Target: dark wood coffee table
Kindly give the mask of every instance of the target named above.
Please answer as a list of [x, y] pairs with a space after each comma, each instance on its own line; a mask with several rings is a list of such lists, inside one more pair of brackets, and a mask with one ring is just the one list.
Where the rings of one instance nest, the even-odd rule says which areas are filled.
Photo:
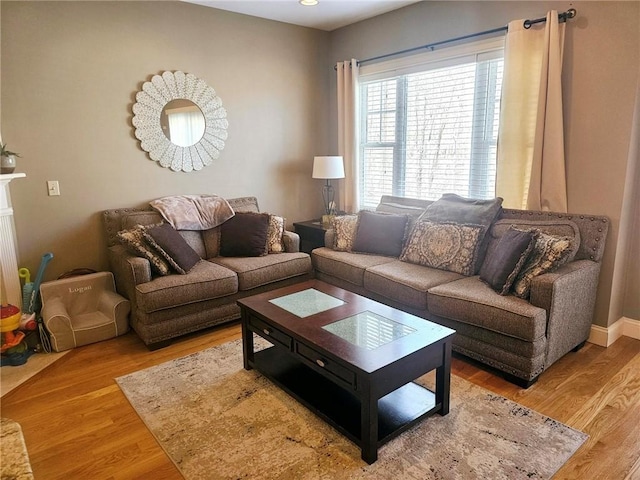
[[[313, 280], [241, 299], [244, 368], [257, 370], [361, 447], [363, 460], [370, 464], [376, 461], [379, 447], [424, 418], [435, 413], [445, 415], [449, 412], [451, 344], [455, 331], [320, 281]], [[417, 384], [412, 380], [436, 369], [435, 393]], [[268, 340], [274, 346], [260, 351], [254, 351], [254, 333]]]

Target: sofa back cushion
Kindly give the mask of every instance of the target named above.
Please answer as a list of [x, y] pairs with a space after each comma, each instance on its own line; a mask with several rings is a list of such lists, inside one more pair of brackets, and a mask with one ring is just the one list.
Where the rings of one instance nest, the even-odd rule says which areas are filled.
[[574, 259], [580, 247], [581, 239], [580, 231], [575, 222], [567, 219], [552, 219], [544, 218], [536, 220], [528, 219], [504, 219], [504, 218], [495, 222], [488, 233], [489, 243], [487, 251], [487, 256], [493, 253], [498, 247], [498, 243], [505, 233], [512, 227], [521, 230], [535, 229], [545, 234], [560, 237], [566, 237], [571, 239], [571, 248], [567, 255], [566, 262], [570, 261]]
[[507, 220], [517, 224], [523, 221], [544, 222], [550, 221], [573, 222], [577, 228], [580, 234], [580, 239], [579, 246], [574, 258], [576, 260], [591, 260], [597, 262], [601, 262], [603, 256], [610, 222], [608, 218], [604, 216], [579, 214], [550, 212], [504, 209], [499, 220]]

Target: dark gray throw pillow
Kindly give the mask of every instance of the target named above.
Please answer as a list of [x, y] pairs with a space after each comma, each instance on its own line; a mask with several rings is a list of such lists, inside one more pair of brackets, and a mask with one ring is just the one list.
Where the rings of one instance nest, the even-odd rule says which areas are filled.
[[536, 243], [536, 239], [538, 235], [536, 231], [524, 231], [518, 230], [511, 226], [500, 239], [494, 250], [485, 260], [480, 270], [480, 279], [489, 285], [501, 295], [507, 295], [512, 285], [528, 258]]
[[201, 258], [178, 232], [168, 222], [163, 224], [147, 228], [143, 234], [147, 240], [167, 261], [179, 274], [186, 274], [201, 260]]
[[359, 212], [355, 238], [352, 251], [375, 254], [394, 257], [399, 257], [402, 252], [404, 240], [406, 236], [406, 228], [409, 217], [406, 215], [399, 215], [362, 210]]
[[223, 223], [221, 227], [220, 250], [220, 255], [226, 257], [254, 257], [266, 255], [268, 253], [267, 246], [268, 232], [270, 220], [270, 215], [267, 213], [237, 212], [232, 218]]
[[424, 214], [420, 218], [427, 221], [435, 223], [452, 222], [469, 225], [481, 225], [486, 228], [479, 239], [480, 243], [476, 262], [473, 268], [473, 273], [477, 273], [483, 263], [489, 241], [488, 236], [486, 234], [493, 222], [497, 220], [501, 213], [502, 209], [502, 198], [498, 197], [491, 199], [475, 199], [462, 197], [456, 194], [446, 193], [438, 200], [429, 205], [425, 210]]

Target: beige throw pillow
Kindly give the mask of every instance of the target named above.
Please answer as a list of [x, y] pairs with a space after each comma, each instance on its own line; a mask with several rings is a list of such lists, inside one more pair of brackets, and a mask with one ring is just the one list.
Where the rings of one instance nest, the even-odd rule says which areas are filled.
[[282, 217], [274, 215], [270, 215], [269, 226], [267, 235], [268, 253], [285, 253], [285, 248], [283, 238], [285, 226], [285, 219]]
[[351, 252], [352, 250], [356, 232], [358, 219], [357, 215], [336, 216], [332, 221], [332, 226], [334, 230], [334, 242], [333, 249], [337, 251], [342, 251]]

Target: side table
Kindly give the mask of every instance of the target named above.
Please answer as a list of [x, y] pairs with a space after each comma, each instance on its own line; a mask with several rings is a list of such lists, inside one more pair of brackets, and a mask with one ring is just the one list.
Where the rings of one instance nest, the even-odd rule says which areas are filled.
[[295, 231], [300, 237], [300, 252], [309, 253], [314, 249], [324, 246], [324, 238], [327, 228], [323, 226], [322, 222], [319, 220], [308, 220], [310, 221], [296, 222], [293, 223]]

